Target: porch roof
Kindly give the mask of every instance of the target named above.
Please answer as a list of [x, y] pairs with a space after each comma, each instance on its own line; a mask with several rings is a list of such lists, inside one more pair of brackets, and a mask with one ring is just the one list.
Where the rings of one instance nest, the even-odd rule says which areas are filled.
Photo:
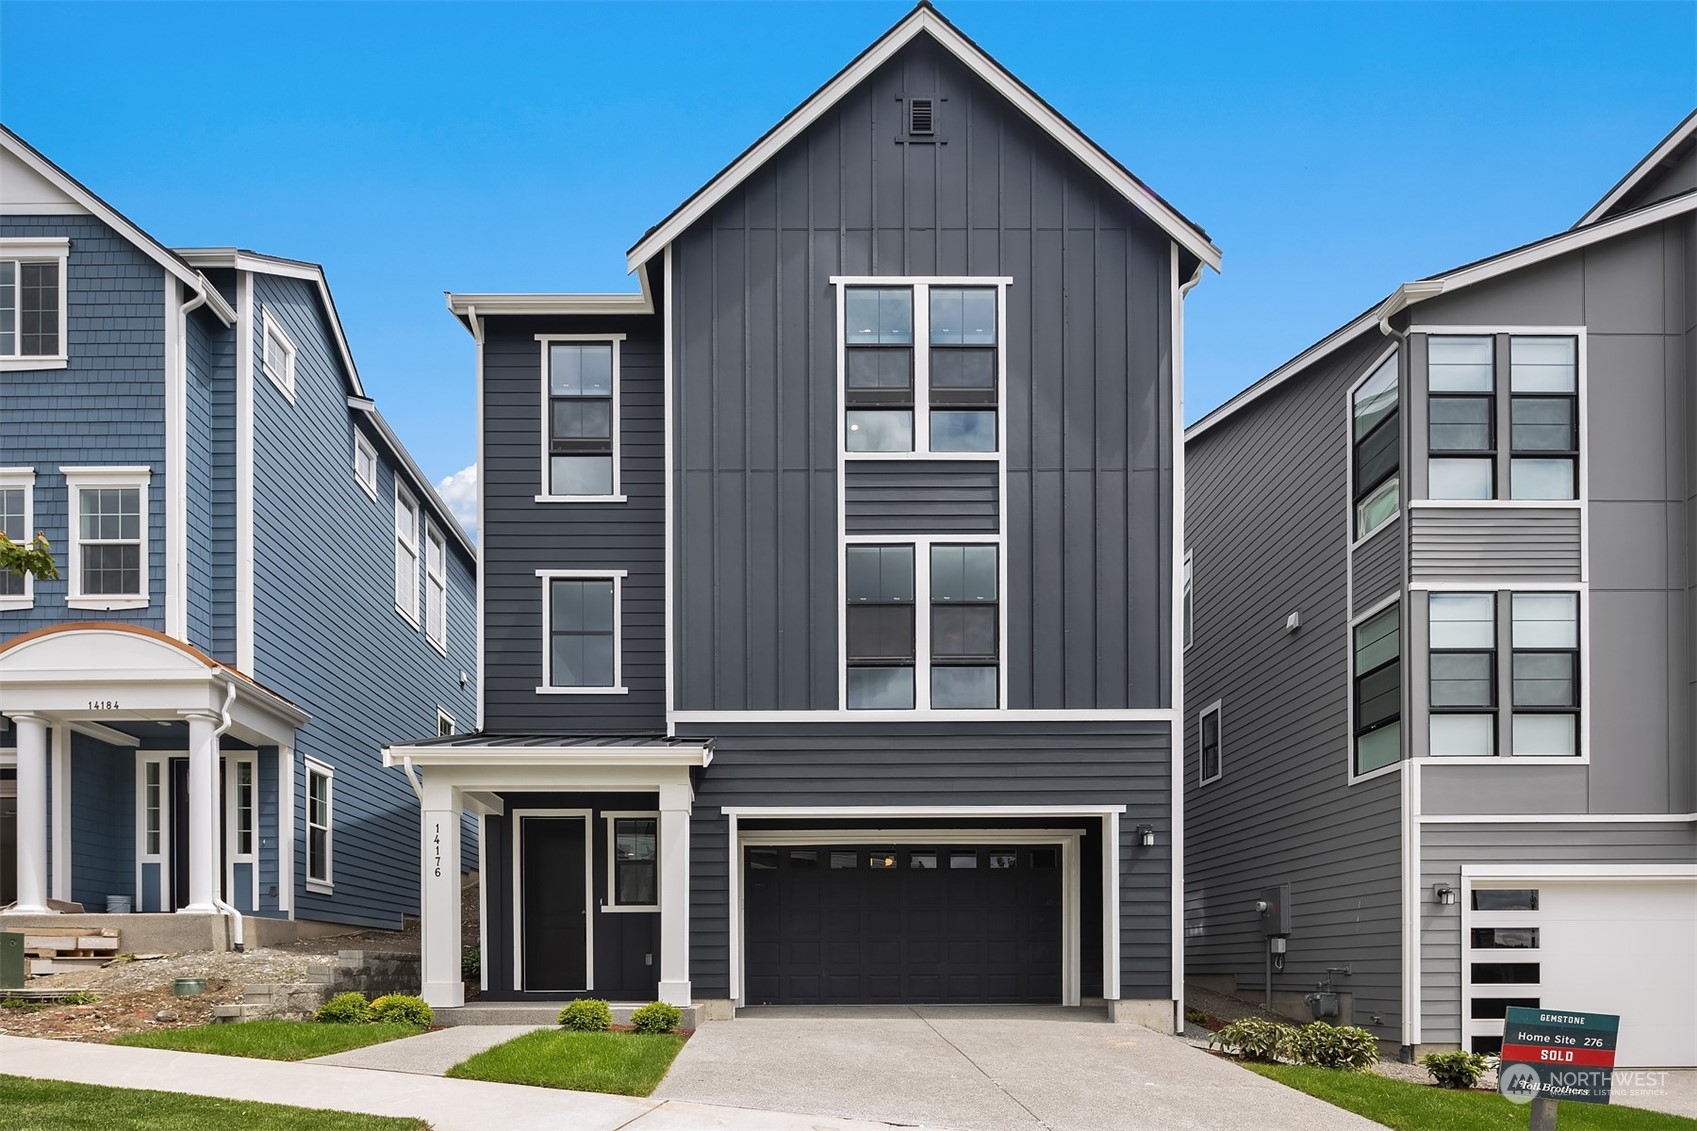
[[595, 734], [523, 734], [476, 732], [468, 734], [432, 737], [383, 748], [384, 765], [478, 765], [503, 764], [595, 766], [707, 766], [712, 760], [711, 740], [684, 740], [657, 734], [619, 735]]

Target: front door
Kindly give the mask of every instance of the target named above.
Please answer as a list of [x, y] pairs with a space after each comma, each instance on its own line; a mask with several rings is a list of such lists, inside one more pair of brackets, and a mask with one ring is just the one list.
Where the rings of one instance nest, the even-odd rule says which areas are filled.
[[587, 966], [586, 818], [579, 816], [524, 816], [520, 819], [520, 896], [522, 989], [526, 991], [580, 991], [589, 989]]

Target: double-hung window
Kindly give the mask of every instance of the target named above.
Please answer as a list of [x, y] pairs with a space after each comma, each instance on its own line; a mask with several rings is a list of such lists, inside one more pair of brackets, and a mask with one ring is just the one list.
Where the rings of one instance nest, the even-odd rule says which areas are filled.
[[332, 888], [333, 876], [332, 870], [333, 769], [329, 766], [311, 759], [306, 760], [307, 794], [307, 885], [309, 890], [329, 892]]
[[850, 287], [845, 295], [845, 449], [850, 452], [910, 452], [914, 450], [914, 290], [909, 287], [882, 288]]
[[1400, 757], [1401, 669], [1400, 627], [1400, 605], [1394, 604], [1365, 619], [1354, 627], [1353, 701], [1354, 719], [1354, 767], [1357, 776], [1394, 764]]
[[609, 500], [617, 497], [619, 478], [617, 462], [617, 405], [618, 340], [545, 340], [547, 424], [543, 499], [576, 499]]
[[[0, 533], [16, 544], [26, 543], [32, 536], [34, 472], [29, 469], [0, 469]], [[14, 570], [0, 569], [0, 609], [29, 607], [33, 599], [33, 576]]]
[[73, 522], [67, 602], [70, 607], [89, 609], [141, 608], [149, 604], [148, 551], [148, 486], [151, 472], [146, 467], [89, 467], [60, 469], [65, 474]]
[[915, 556], [913, 544], [899, 545], [853, 545], [846, 547], [847, 705], [849, 709], [912, 709], [915, 704]]
[[1393, 351], [1356, 390], [1352, 398], [1352, 422], [1355, 538], [1363, 538], [1396, 514], [1400, 504], [1400, 433], [1398, 356]]
[[1428, 595], [1430, 687], [1430, 753], [1435, 756], [1489, 756], [1495, 754], [1497, 659], [1495, 597], [1492, 593], [1432, 593]]
[[1429, 494], [1432, 499], [1461, 500], [1487, 500], [1496, 497], [1495, 457], [1496, 450], [1494, 338], [1487, 336], [1434, 336], [1428, 339], [1428, 384]]
[[990, 287], [953, 288], [929, 287], [929, 435], [931, 452], [993, 452], [997, 450], [998, 357], [997, 318], [997, 290]]
[[539, 693], [622, 693], [620, 588], [625, 572], [594, 573], [538, 570], [543, 586], [545, 636], [543, 659], [544, 680]]
[[998, 547], [993, 544], [935, 544], [931, 546], [930, 579], [930, 706], [934, 709], [995, 709], [999, 700], [998, 635]]
[[65, 340], [66, 299], [64, 281], [69, 244], [66, 239], [22, 239], [0, 240], [0, 363], [10, 362], [14, 368], [38, 361], [62, 362], [66, 353]]
[[1516, 755], [1566, 756], [1579, 754], [1580, 673], [1578, 595], [1572, 592], [1518, 592], [1511, 594], [1512, 636], [1512, 752]]
[[1576, 500], [1579, 446], [1577, 378], [1577, 338], [1561, 336], [1517, 336], [1510, 339], [1510, 417], [1511, 451], [1509, 475], [1511, 498], [1527, 500]]
[[426, 637], [439, 650], [446, 652], [447, 632], [446, 588], [446, 549], [443, 534], [433, 523], [426, 522], [425, 590], [426, 594]]
[[398, 611], [416, 626], [418, 622], [419, 564], [419, 526], [420, 514], [418, 502], [399, 482], [397, 477], [395, 492], [395, 604]]
[[658, 909], [658, 813], [608, 813], [609, 865], [608, 901], [605, 910], [650, 911]]

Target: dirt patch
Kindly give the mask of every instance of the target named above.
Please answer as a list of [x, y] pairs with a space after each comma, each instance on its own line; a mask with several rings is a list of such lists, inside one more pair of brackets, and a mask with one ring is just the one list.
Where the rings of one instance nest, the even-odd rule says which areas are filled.
[[1220, 1024], [1211, 1026], [1205, 1021], [1194, 1022], [1212, 1030], [1226, 1023], [1246, 1018], [1257, 1018], [1290, 1024], [1303, 1024], [1306, 1019], [1296, 1019], [1266, 1008], [1260, 1004], [1210, 990], [1194, 984], [1186, 984], [1184, 991], [1187, 1019], [1192, 1011]]
[[[214, 1006], [241, 1000], [244, 986], [222, 979], [208, 979], [207, 993], [189, 998], [175, 998], [169, 986], [96, 991], [99, 1001], [84, 1005], [50, 1004], [36, 1012], [26, 1008], [0, 1009], [0, 1031], [10, 1035], [80, 1041], [106, 1042], [123, 1033], [203, 1025], [211, 1022]], [[168, 1017], [175, 1013], [175, 1020], [158, 1020], [162, 1010]]]

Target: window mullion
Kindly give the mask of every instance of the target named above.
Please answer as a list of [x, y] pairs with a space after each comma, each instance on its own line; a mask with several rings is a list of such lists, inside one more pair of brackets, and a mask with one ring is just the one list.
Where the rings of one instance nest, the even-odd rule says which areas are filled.
[[[915, 708], [926, 710], [931, 709], [931, 620], [933, 612], [931, 598], [931, 541], [927, 539], [914, 539], [915, 580]], [[929, 426], [926, 430], [928, 444]]]
[[914, 454], [921, 455], [930, 454], [930, 415], [931, 411], [929, 385], [930, 365], [929, 284], [914, 284], [913, 289], [913, 355]]

